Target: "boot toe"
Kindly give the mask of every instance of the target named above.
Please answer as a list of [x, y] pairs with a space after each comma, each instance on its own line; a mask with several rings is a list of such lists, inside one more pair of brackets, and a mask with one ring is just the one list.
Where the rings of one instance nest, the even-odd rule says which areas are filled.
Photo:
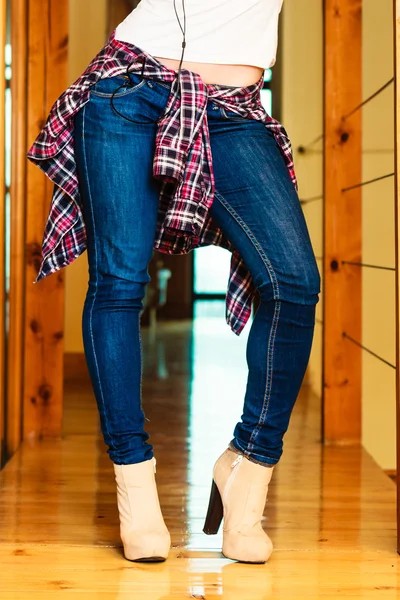
[[128, 539], [126, 538], [122, 539], [124, 550], [124, 555], [126, 559], [134, 561], [149, 562], [156, 562], [166, 560], [170, 549], [171, 540], [170, 535], [162, 532], [158, 533], [152, 532], [132, 532]]
[[253, 539], [243, 536], [237, 537], [233, 540], [229, 540], [229, 536], [225, 536], [222, 551], [223, 555], [227, 558], [241, 562], [258, 563], [264, 563], [268, 561], [273, 551], [273, 546], [272, 542], [268, 536], [264, 540], [257, 539]]

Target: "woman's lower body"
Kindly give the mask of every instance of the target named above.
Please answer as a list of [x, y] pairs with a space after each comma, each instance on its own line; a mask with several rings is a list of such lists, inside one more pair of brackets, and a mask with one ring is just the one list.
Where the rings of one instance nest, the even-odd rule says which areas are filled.
[[[123, 81], [120, 77], [101, 80], [93, 89], [90, 100], [76, 116], [75, 143], [83, 213], [87, 231], [87, 247], [89, 267], [89, 284], [83, 312], [82, 327], [85, 354], [98, 406], [102, 431], [111, 460], [117, 464], [132, 464], [153, 458], [153, 448], [144, 427], [145, 420], [141, 398], [142, 354], [140, 331], [140, 318], [146, 286], [149, 281], [148, 264], [152, 255], [157, 220], [159, 181], [151, 177], [156, 125], [145, 122], [162, 115], [169, 92], [169, 84], [140, 79], [134, 74], [134, 88], [121, 88], [114, 101], [117, 111], [143, 124], [132, 123], [113, 112], [109, 97]], [[248, 378], [242, 416], [232, 433], [231, 448], [244, 453], [249, 459], [266, 466], [275, 465], [281, 457], [284, 437], [309, 359], [315, 320], [315, 307], [320, 289], [320, 278], [302, 209], [282, 156], [273, 136], [262, 122], [246, 119], [227, 112], [209, 101], [207, 109], [216, 189], [211, 215], [243, 258], [259, 291], [259, 306], [251, 325], [247, 343]]]
[[[92, 89], [90, 100], [75, 117], [75, 145], [83, 215], [86, 224], [89, 279], [82, 320], [84, 351], [99, 411], [101, 430], [116, 473], [122, 537], [126, 558], [133, 560], [163, 559], [167, 556], [170, 540], [160, 509], [153, 472], [153, 447], [144, 428], [145, 418], [142, 406], [142, 355], [140, 321], [156, 230], [160, 182], [151, 176], [157, 124], [148, 122], [161, 117], [169, 94], [169, 84], [143, 79], [131, 74], [133, 87], [120, 87], [114, 98], [115, 108], [133, 123], [116, 114], [111, 107], [110, 97], [124, 81], [123, 76], [101, 80]], [[260, 524], [272, 471], [281, 457], [284, 437], [309, 359], [315, 322], [315, 308], [320, 290], [320, 278], [302, 209], [282, 155], [272, 133], [260, 121], [245, 119], [226, 111], [209, 100], [207, 108], [216, 190], [211, 215], [241, 255], [259, 292], [259, 306], [251, 323], [246, 350], [248, 376], [242, 414], [225, 451], [214, 466], [212, 491], [204, 531], [215, 534], [224, 513], [224, 534], [223, 551], [227, 557], [248, 562], [266, 562], [272, 551], [272, 544]]]

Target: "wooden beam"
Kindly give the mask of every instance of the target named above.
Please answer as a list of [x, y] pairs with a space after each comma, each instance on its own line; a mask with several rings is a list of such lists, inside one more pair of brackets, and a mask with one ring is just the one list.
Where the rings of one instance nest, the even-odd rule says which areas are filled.
[[139, 0], [108, 0], [107, 5], [107, 34], [109, 34], [121, 21], [125, 19], [128, 14], [139, 4]]
[[[400, 465], [400, 371], [399, 367], [400, 347], [400, 276], [399, 272], [400, 258], [400, 242], [399, 238], [400, 232], [400, 179], [399, 175], [400, 171], [400, 64], [400, 0], [394, 0], [393, 4], [394, 8], [394, 69], [395, 83], [394, 87], [395, 99], [394, 105], [395, 107], [395, 256], [396, 278], [396, 419], [397, 425], [396, 429], [397, 463], [397, 473], [399, 473]], [[397, 550], [400, 554], [400, 478], [396, 477], [397, 495]]]
[[25, 265], [24, 256], [25, 216], [26, 138], [26, 118], [27, 102], [26, 79], [27, 41], [27, 0], [11, 0], [10, 11], [10, 18], [12, 57], [11, 98], [12, 96], [11, 135], [10, 230], [10, 257], [9, 310], [9, 328], [7, 358], [7, 391], [6, 448], [7, 460], [15, 453], [22, 439], [22, 417], [23, 379], [24, 375], [23, 362], [24, 327], [24, 273]]
[[342, 265], [342, 260], [361, 262], [361, 188], [347, 191], [343, 189], [361, 182], [361, 111], [357, 111], [347, 119], [342, 118], [361, 102], [362, 86], [362, 0], [325, 0], [324, 11], [325, 54], [324, 59], [324, 220], [324, 262], [323, 393], [323, 437], [326, 442], [343, 443], [359, 443], [361, 439], [361, 348], [347, 338], [346, 334], [360, 343], [362, 334], [361, 319], [361, 270], [358, 266]]
[[[2, 159], [0, 162], [0, 187], [3, 191], [0, 198], [0, 279], [1, 283], [0, 288], [0, 306], [5, 307], [8, 300], [7, 296], [5, 270], [5, 254], [6, 240], [5, 236], [6, 218], [5, 175], [5, 162], [4, 158], [5, 140], [5, 95], [6, 81], [4, 75], [0, 80], [0, 114], [4, 116], [0, 121], [0, 143], [3, 150], [1, 154]], [[0, 323], [0, 429], [0, 470], [6, 459], [5, 424], [5, 395], [6, 383], [5, 370], [6, 348], [5, 344], [7, 323], [4, 309], [1, 314]], [[0, 0], [0, 63], [3, 75], [5, 71], [6, 20], [6, 0]]]
[[[63, 374], [64, 295], [64, 274], [62, 270], [33, 285], [40, 259], [40, 248], [45, 224], [48, 214], [53, 187], [51, 183], [37, 167], [30, 163], [27, 165], [26, 210], [26, 260], [25, 281], [26, 295], [25, 339], [24, 400], [24, 421], [23, 426], [24, 438], [32, 439], [60, 435], [62, 422]], [[28, 93], [27, 132], [28, 146], [32, 143], [44, 123], [52, 104], [67, 86], [68, 32], [68, 0], [28, 0], [29, 6], [28, 35]]]

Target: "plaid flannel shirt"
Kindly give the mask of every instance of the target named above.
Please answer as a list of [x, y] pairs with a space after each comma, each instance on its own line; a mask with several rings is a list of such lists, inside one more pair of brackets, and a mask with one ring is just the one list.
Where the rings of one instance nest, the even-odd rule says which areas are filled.
[[91, 87], [100, 79], [130, 72], [141, 71], [143, 77], [170, 82], [171, 88], [166, 107], [167, 116], [160, 119], [157, 128], [153, 168], [153, 175], [160, 180], [159, 209], [154, 249], [167, 254], [185, 254], [198, 247], [210, 245], [222, 246], [232, 253], [226, 301], [226, 321], [238, 336], [250, 317], [253, 298], [256, 291], [252, 278], [239, 254], [208, 213], [214, 198], [214, 178], [206, 108], [209, 97], [215, 103], [246, 118], [261, 120], [272, 131], [282, 153], [294, 185], [297, 190], [290, 140], [281, 124], [266, 113], [260, 98], [263, 76], [258, 82], [247, 87], [225, 88], [203, 82], [199, 75], [189, 70], [181, 69], [180, 81], [174, 71], [166, 67], [150, 54], [132, 44], [116, 40], [114, 30], [105, 45], [82, 74], [53, 104], [45, 125], [29, 150], [27, 157], [42, 170], [55, 184], [42, 242], [40, 266], [34, 283], [69, 264], [86, 250], [86, 236], [80, 201], [79, 185], [74, 154], [74, 116], [89, 100]]

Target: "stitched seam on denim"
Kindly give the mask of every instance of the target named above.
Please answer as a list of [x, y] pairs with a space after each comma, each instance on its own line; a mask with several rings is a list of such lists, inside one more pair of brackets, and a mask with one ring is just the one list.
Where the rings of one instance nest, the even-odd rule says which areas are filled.
[[250, 238], [267, 268], [273, 286], [274, 296], [276, 301], [273, 320], [270, 333], [268, 347], [267, 364], [266, 383], [262, 408], [260, 414], [259, 420], [250, 437], [245, 453], [250, 453], [254, 447], [254, 442], [266, 418], [268, 410], [272, 385], [272, 371], [274, 346], [281, 305], [279, 299], [279, 285], [275, 273], [271, 264], [257, 240], [244, 222], [232, 207], [228, 203], [224, 197], [215, 190], [215, 195], [221, 202], [247, 234]]
[[[113, 98], [122, 98], [130, 95], [145, 85], [146, 81], [147, 80], [143, 79], [131, 89], [126, 92], [122, 93], [115, 94]], [[89, 88], [90, 94], [100, 97], [110, 98], [114, 95], [112, 93], [104, 92], [99, 92], [95, 90], [90, 90]]]
[[277, 301], [275, 304], [274, 314], [268, 344], [267, 365], [266, 382], [265, 393], [258, 423], [251, 434], [249, 442], [247, 446], [248, 451], [252, 451], [254, 448], [254, 442], [260, 430], [266, 419], [270, 401], [272, 385], [273, 360], [274, 352], [274, 343], [275, 341], [280, 312], [281, 302]]
[[214, 190], [215, 195], [246, 233], [253, 245], [256, 249], [261, 259], [266, 267], [272, 284], [274, 296], [275, 300], [279, 299], [279, 286], [277, 278], [275, 272], [269, 259], [254, 235], [245, 223], [232, 207], [229, 204], [225, 198], [216, 190]]
[[[234, 452], [240, 454], [244, 454], [248, 459], [263, 465], [273, 466], [274, 465], [278, 462], [276, 458], [271, 457], [267, 456], [263, 457], [263, 456], [256, 453], [251, 454], [245, 450], [236, 448], [231, 441], [229, 444], [228, 448]], [[275, 462], [272, 463], [268, 463], [265, 461], [259, 460], [254, 457], [258, 457], [268, 459], [269, 459]], [[239, 441], [235, 438], [236, 443], [237, 443], [239, 447], [240, 445]]]
[[171, 90], [171, 85], [170, 83], [166, 83], [161, 81], [157, 79], [154, 80], [154, 82], [160, 86], [168, 90]]
[[108, 430], [105, 404], [99, 371], [93, 336], [92, 315], [97, 294], [98, 286], [97, 261], [98, 261], [97, 254], [96, 235], [91, 192], [89, 180], [87, 173], [86, 144], [86, 139], [84, 135], [85, 129], [85, 112], [86, 106], [83, 107], [82, 124], [82, 131], [84, 139], [83, 144], [83, 154], [85, 174], [88, 190], [88, 194], [90, 202], [90, 207], [93, 225], [93, 234], [95, 257], [96, 278], [95, 281], [95, 290], [89, 314], [89, 326], [92, 345], [93, 352], [98, 379], [101, 399], [103, 406], [105, 427], [111, 443], [111, 437]]
[[269, 463], [257, 460], [251, 455], [247, 456], [247, 457], [249, 461], [267, 468], [270, 468], [274, 466], [278, 463]]
[[140, 367], [140, 381], [139, 400], [139, 404], [143, 411], [142, 404], [142, 389], [143, 367], [143, 358], [142, 347], [141, 326], [141, 314], [139, 309], [138, 314], [138, 331], [139, 345]]
[[221, 113], [224, 119], [234, 121], [241, 121], [246, 120], [246, 118], [242, 116], [238, 115], [234, 117], [229, 115], [227, 115], [225, 108], [222, 106], [220, 107]]

